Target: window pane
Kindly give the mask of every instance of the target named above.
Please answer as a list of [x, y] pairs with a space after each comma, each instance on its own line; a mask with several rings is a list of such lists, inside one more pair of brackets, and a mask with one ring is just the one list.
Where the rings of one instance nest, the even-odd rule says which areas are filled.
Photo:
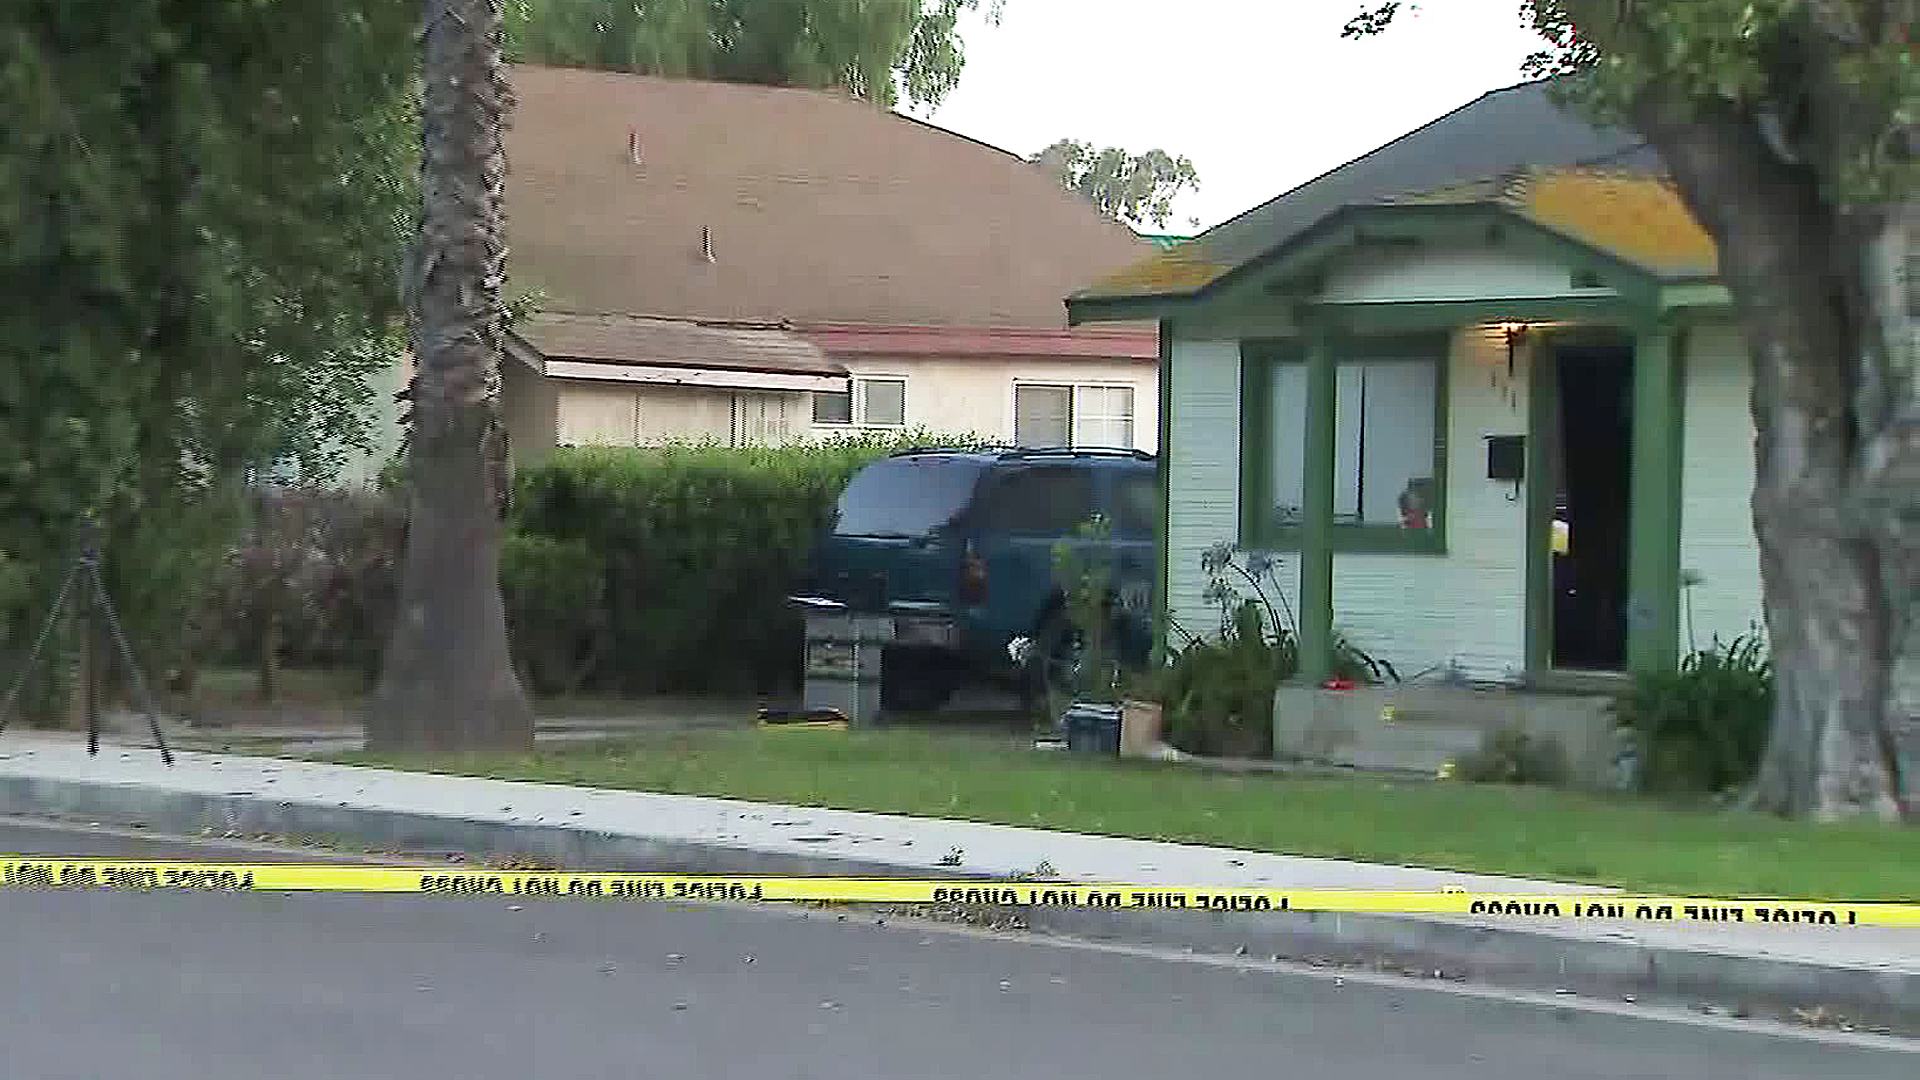
[[815, 391], [812, 395], [813, 423], [818, 424], [852, 424], [852, 392], [833, 392]]
[[920, 538], [954, 519], [971, 499], [983, 467], [975, 461], [932, 455], [881, 459], [857, 473], [839, 500], [835, 522], [836, 535]]
[[1133, 388], [1124, 386], [1089, 386], [1081, 388], [1080, 411], [1087, 416], [1107, 418], [1131, 417], [1133, 413]]
[[1436, 432], [1435, 425], [1436, 368], [1428, 362], [1376, 362], [1365, 364], [1361, 390], [1363, 430], [1359, 489], [1363, 521], [1370, 525], [1397, 525], [1410, 528], [1434, 528]]
[[1083, 447], [1133, 449], [1133, 423], [1129, 418], [1109, 419], [1081, 417], [1076, 420], [1073, 445]]
[[1019, 446], [1032, 447], [1066, 446], [1071, 442], [1071, 414], [1072, 388], [1064, 386], [1016, 385], [1015, 390], [1015, 441]]
[[1130, 448], [1134, 447], [1133, 390], [1129, 387], [1106, 387], [1091, 386], [1078, 388], [1079, 398], [1074, 415], [1074, 445], [1115, 448]]
[[996, 487], [989, 504], [989, 528], [1019, 534], [1065, 537], [1070, 535], [1094, 513], [1093, 478], [1089, 469], [1077, 467], [1044, 466], [1021, 469], [1005, 474]]
[[1361, 412], [1365, 398], [1364, 384], [1365, 368], [1362, 364], [1342, 363], [1336, 369], [1336, 399], [1333, 512], [1335, 524], [1356, 524], [1360, 522], [1362, 425]]
[[905, 384], [904, 380], [886, 379], [861, 379], [858, 384], [863, 398], [861, 422], [868, 425], [887, 426], [903, 426], [905, 422], [904, 400]]
[[[1436, 367], [1428, 361], [1352, 361], [1340, 364], [1336, 372], [1333, 511], [1335, 523], [1422, 528], [1436, 527], [1430, 516], [1437, 500], [1434, 487]], [[1270, 477], [1274, 527], [1303, 524], [1306, 365], [1278, 364], [1272, 370]]]
[[1274, 528], [1300, 525], [1303, 502], [1306, 369], [1304, 364], [1288, 363], [1273, 365], [1271, 385], [1271, 419], [1269, 472], [1271, 487], [1269, 526]]

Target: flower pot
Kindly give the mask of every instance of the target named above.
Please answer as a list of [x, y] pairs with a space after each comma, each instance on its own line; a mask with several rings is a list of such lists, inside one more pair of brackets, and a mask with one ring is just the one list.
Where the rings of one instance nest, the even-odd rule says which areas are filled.
[[1121, 721], [1120, 754], [1126, 757], [1149, 757], [1163, 738], [1164, 710], [1160, 703], [1138, 700], [1128, 700], [1122, 704]]

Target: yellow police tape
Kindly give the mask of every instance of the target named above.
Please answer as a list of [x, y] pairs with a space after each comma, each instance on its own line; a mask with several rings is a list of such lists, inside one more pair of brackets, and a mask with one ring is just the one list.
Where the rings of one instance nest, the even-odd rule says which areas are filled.
[[467, 870], [346, 865], [225, 864], [0, 856], [0, 889], [131, 890], [135, 891], [428, 893], [437, 895], [634, 900], [725, 900], [751, 902], [832, 902], [1100, 909], [1158, 909], [1233, 912], [1285, 911], [1480, 916], [1529, 920], [1555, 919], [1920, 927], [1920, 903], [1850, 903], [1601, 894], [1579, 895], [1488, 894], [1453, 890], [1422, 892], [1183, 887], [1014, 881], [702, 876], [624, 873]]

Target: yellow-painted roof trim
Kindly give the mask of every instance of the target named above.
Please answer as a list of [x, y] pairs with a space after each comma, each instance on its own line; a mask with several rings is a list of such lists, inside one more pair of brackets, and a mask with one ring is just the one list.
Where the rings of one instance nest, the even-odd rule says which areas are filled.
[[1101, 280], [1073, 299], [1114, 299], [1148, 296], [1178, 295], [1196, 292], [1223, 276], [1233, 268], [1198, 259], [1194, 245], [1184, 244], [1150, 257]]

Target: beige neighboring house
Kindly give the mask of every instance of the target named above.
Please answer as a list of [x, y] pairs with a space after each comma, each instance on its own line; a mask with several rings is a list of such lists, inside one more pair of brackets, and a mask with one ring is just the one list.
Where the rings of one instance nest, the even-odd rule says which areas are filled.
[[645, 445], [703, 438], [731, 444], [793, 441], [864, 429], [921, 428], [986, 435], [1021, 444], [1155, 447], [1158, 428], [1158, 333], [1152, 322], [1069, 329], [1059, 298], [1103, 271], [1155, 248], [1015, 155], [840, 94], [519, 65], [512, 72], [517, 105], [509, 138], [510, 294], [539, 293], [541, 309], [512, 334], [503, 390], [515, 459], [526, 463], [556, 445]]

